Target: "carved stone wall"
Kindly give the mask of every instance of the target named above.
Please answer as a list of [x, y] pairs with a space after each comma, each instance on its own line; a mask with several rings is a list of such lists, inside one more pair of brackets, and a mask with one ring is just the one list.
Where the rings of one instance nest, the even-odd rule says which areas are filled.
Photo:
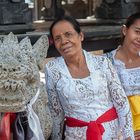
[[[121, 19], [126, 18], [130, 15], [136, 12], [140, 12], [140, 1], [138, 0], [102, 0], [102, 1], [99, 6], [95, 9], [95, 16], [98, 18], [114, 19]], [[98, 0], [94, 0], [97, 1], [98, 3]]]
[[32, 14], [31, 9], [28, 8], [28, 4], [25, 3], [25, 0], [1, 0], [0, 3], [0, 24], [24, 24], [31, 23], [32, 21]]

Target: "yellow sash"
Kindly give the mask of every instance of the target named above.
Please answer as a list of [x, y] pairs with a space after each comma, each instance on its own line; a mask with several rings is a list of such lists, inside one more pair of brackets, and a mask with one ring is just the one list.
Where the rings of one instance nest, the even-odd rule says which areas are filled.
[[139, 130], [140, 130], [140, 96], [139, 95], [136, 95], [132, 96], [128, 96], [128, 98], [130, 105], [131, 110], [133, 119], [133, 127], [134, 131]]

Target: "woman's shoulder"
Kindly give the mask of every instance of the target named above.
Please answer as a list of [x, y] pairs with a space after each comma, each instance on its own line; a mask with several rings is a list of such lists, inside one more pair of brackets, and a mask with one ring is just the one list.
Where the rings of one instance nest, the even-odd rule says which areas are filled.
[[105, 55], [112, 63], [114, 65], [116, 60], [115, 57], [116, 53], [118, 49], [118, 48], [109, 52], [105, 53]]
[[97, 55], [93, 54], [90, 54], [90, 58], [93, 60], [94, 64], [95, 62], [100, 63], [98, 62], [103, 63], [107, 61], [108, 61], [108, 59], [106, 55], [102, 54], [97, 54], [99, 55], [95, 54]]
[[107, 67], [108, 63], [111, 63], [109, 59], [108, 59], [106, 55], [101, 55], [103, 54], [98, 55], [89, 53], [88, 52], [87, 61], [89, 65], [89, 68], [90, 66], [92, 70], [92, 68], [95, 69], [102, 69], [103, 71], [104, 67]]
[[49, 68], [58, 67], [59, 63], [62, 61], [62, 57], [55, 57], [51, 59], [46, 63], [46, 67]]
[[106, 56], [102, 54], [94, 54], [94, 52], [90, 52], [84, 51], [85, 54], [88, 59], [93, 59], [91, 60], [95, 59], [100, 60], [100, 59], [104, 59]]
[[61, 63], [62, 65], [62, 59], [64, 58], [60, 57], [53, 57], [55, 58], [51, 59], [46, 63], [45, 68], [47, 70], [51, 70], [52, 71], [57, 69], [58, 70], [60, 66]]
[[113, 58], [113, 57], [116, 53], [116, 50], [111, 50], [113, 51], [106, 52], [105, 54], [109, 59], [110, 57]]

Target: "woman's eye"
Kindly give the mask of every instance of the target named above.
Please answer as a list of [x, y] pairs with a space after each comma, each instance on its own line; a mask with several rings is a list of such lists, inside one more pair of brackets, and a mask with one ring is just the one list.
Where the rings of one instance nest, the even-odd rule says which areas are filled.
[[140, 35], [140, 31], [136, 31], [136, 33]]
[[72, 37], [72, 33], [68, 32], [64, 35], [69, 38], [70, 37]]
[[53, 39], [55, 40], [53, 41], [58, 42], [60, 39], [60, 37], [57, 37]]

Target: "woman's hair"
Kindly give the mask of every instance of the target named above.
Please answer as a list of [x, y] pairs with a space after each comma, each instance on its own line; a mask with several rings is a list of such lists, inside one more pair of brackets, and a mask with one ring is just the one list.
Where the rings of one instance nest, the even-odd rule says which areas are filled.
[[133, 14], [128, 17], [125, 23], [126, 27], [128, 28], [138, 19], [140, 19], [140, 12]]
[[55, 20], [54, 21], [50, 27], [50, 35], [53, 39], [52, 32], [53, 28], [58, 22], [62, 21], [66, 21], [70, 23], [73, 27], [77, 33], [80, 33], [81, 31], [79, 22], [74, 18], [69, 16], [64, 16], [60, 17]]

